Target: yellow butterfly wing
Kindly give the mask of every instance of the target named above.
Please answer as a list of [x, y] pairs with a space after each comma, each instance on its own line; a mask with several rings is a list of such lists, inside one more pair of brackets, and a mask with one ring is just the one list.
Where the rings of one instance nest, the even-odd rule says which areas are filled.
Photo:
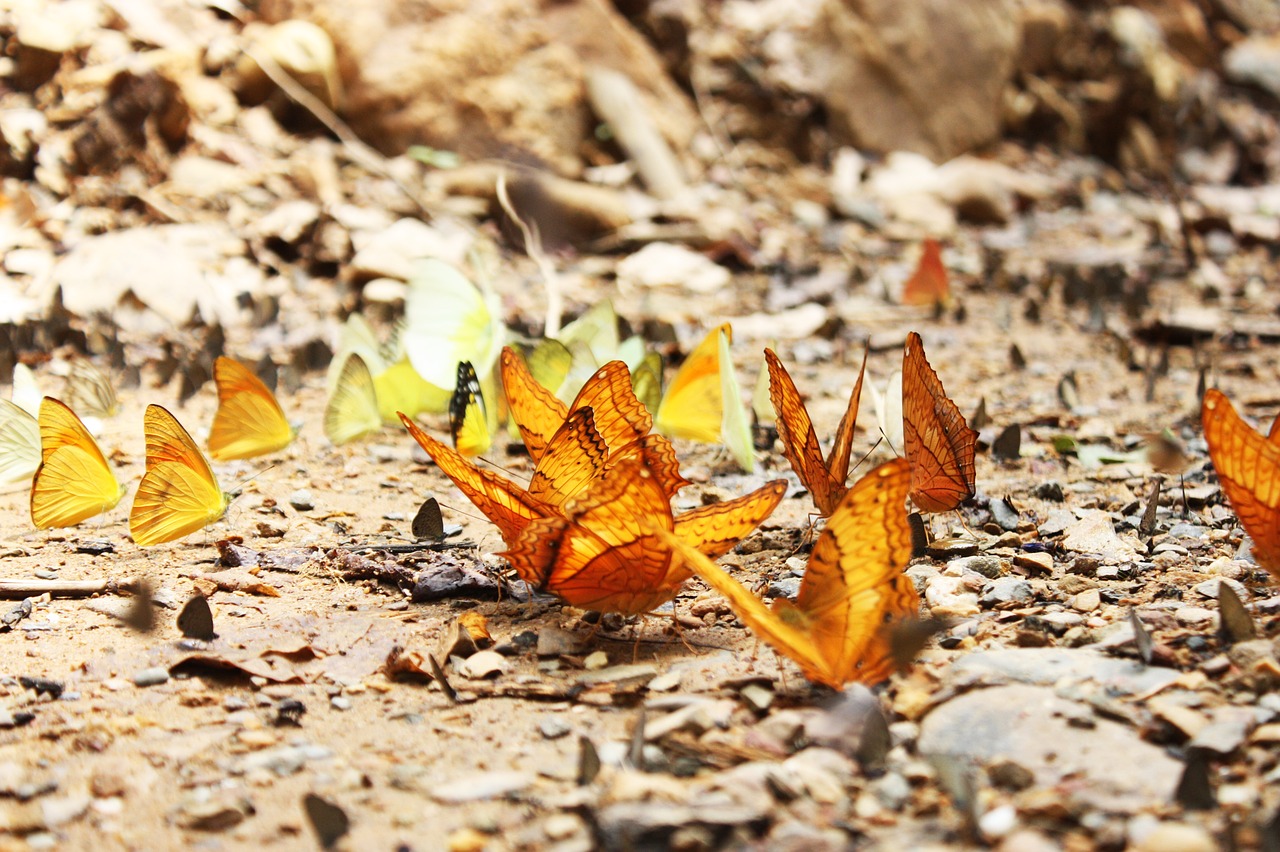
[[425, 381], [414, 369], [407, 356], [404, 356], [372, 377], [378, 401], [379, 415], [384, 423], [398, 423], [398, 412], [418, 414], [423, 412], [438, 413], [447, 412], [452, 392], [437, 387]]
[[739, 385], [729, 348], [729, 335], [726, 324], [718, 334], [718, 342], [722, 404], [721, 439], [740, 466], [747, 473], [754, 472], [755, 456], [751, 426], [748, 420]]
[[631, 371], [631, 376], [633, 391], [638, 399], [643, 403], [648, 411], [653, 412], [658, 411], [661, 404], [662, 394], [662, 359], [658, 352], [647, 352]]
[[222, 492], [208, 462], [190, 436], [173, 415], [160, 405], [148, 405], [144, 418], [144, 432], [146, 439], [146, 472], [137, 490], [129, 520], [131, 536], [138, 545], [147, 546], [175, 540], [205, 527], [222, 517], [231, 501], [231, 496]]
[[230, 358], [221, 355], [215, 362], [213, 371], [219, 398], [219, 405], [214, 418], [208, 442], [211, 457], [219, 461], [253, 458], [281, 450], [293, 441], [295, 433], [274, 395], [248, 367]]
[[32, 521], [38, 529], [72, 526], [110, 510], [119, 502], [125, 490], [118, 481], [96, 442], [80, 420], [64, 403], [49, 397], [42, 399], [39, 422], [42, 460], [33, 480], [30, 501]]
[[404, 349], [417, 373], [432, 385], [452, 391], [456, 388], [455, 366], [461, 361], [471, 361], [477, 375], [484, 377], [490, 373], [505, 340], [506, 330], [500, 321], [496, 302], [451, 265], [435, 259], [420, 261], [410, 280], [405, 309], [406, 323], [402, 338]]
[[350, 442], [379, 430], [382, 424], [374, 381], [364, 360], [359, 354], [352, 353], [345, 359], [326, 406], [323, 423], [325, 433], [331, 443], [337, 446]]
[[108, 378], [87, 359], [78, 357], [71, 360], [64, 391], [65, 403], [74, 410], [97, 417], [113, 417], [120, 412], [120, 404], [117, 395]]
[[0, 482], [15, 482], [24, 480], [33, 476], [41, 461], [41, 441], [38, 421], [22, 408], [9, 400], [0, 399]]
[[724, 412], [720, 357], [720, 332], [731, 336], [730, 325], [724, 324], [707, 335], [692, 351], [677, 372], [661, 401], [654, 419], [657, 430], [668, 437], [685, 439], [706, 443], [720, 443]]
[[479, 381], [470, 362], [463, 361], [458, 364], [456, 387], [450, 405], [450, 428], [455, 448], [463, 457], [472, 458], [486, 453], [492, 445], [492, 435], [489, 429], [489, 418], [484, 394]]
[[21, 363], [16, 363], [13, 369], [12, 380], [12, 401], [24, 410], [34, 418], [38, 418], [39, 410], [43, 396], [34, 373], [29, 367]]

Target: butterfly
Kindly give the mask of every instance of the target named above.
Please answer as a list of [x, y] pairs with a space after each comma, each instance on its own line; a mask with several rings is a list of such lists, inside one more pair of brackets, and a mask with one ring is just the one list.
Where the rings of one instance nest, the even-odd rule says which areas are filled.
[[950, 292], [948, 275], [941, 256], [941, 248], [938, 242], [931, 238], [926, 238], [923, 243], [922, 250], [917, 267], [911, 277], [905, 282], [902, 299], [903, 304], [919, 306], [945, 306], [950, 300]]
[[873, 684], [886, 679], [898, 665], [895, 657], [893, 627], [918, 615], [919, 599], [912, 580], [903, 573], [911, 557], [911, 537], [904, 504], [910, 485], [909, 465], [901, 458], [877, 467], [856, 482], [833, 511], [811, 554], [795, 602], [776, 598], [771, 609], [706, 556], [665, 531], [656, 530], [656, 537], [666, 543], [692, 571], [728, 598], [737, 616], [776, 650], [795, 661], [808, 679], [837, 689], [851, 681]]
[[726, 323], [711, 331], [689, 354], [669, 385], [654, 415], [655, 429], [666, 436], [706, 443], [725, 443], [741, 466], [750, 473], [754, 468], [754, 456], [749, 428], [737, 380], [729, 354], [731, 327]]
[[346, 356], [326, 404], [323, 422], [325, 434], [333, 445], [338, 446], [358, 439], [379, 430], [382, 426], [374, 380], [363, 357], [353, 352]]
[[615, 360], [607, 363], [589, 377], [571, 404], [566, 405], [538, 382], [517, 353], [505, 347], [500, 359], [500, 370], [512, 419], [516, 424], [531, 458], [537, 462], [542, 458], [551, 437], [569, 417], [570, 412], [586, 407], [593, 408], [594, 426], [611, 452], [627, 447], [641, 454], [670, 497], [689, 482], [680, 475], [674, 449], [667, 437], [651, 433], [654, 419], [634, 393], [630, 374], [624, 362]]
[[921, 512], [934, 513], [955, 509], [975, 494], [975, 457], [977, 432], [970, 428], [955, 403], [947, 396], [940, 380], [926, 359], [920, 334], [910, 332], [904, 346], [902, 389], [903, 434], [904, 452], [911, 469], [911, 500]]
[[456, 388], [456, 365], [462, 361], [470, 361], [480, 379], [488, 376], [505, 341], [507, 330], [500, 320], [498, 306], [492, 294], [481, 290], [454, 267], [436, 258], [419, 261], [409, 281], [405, 305], [405, 324], [400, 339], [413, 369], [427, 382], [451, 392]]
[[39, 425], [37, 419], [15, 403], [4, 399], [0, 399], [0, 482], [15, 482], [24, 480], [33, 476], [41, 461], [41, 446]]
[[73, 409], [95, 417], [113, 417], [120, 412], [120, 404], [116, 393], [107, 377], [86, 358], [77, 357], [71, 360], [63, 395], [67, 405]]
[[1223, 490], [1242, 525], [1253, 541], [1255, 561], [1280, 579], [1280, 417], [1274, 422], [1265, 437], [1242, 420], [1224, 394], [1215, 388], [1205, 391], [1202, 407], [1202, 424], [1209, 453]]
[[293, 441], [296, 431], [289, 423], [274, 395], [250, 368], [230, 358], [221, 356], [216, 359], [213, 372], [219, 399], [208, 441], [211, 458], [220, 461], [253, 458], [281, 450]]
[[11, 400], [34, 418], [38, 417], [43, 396], [34, 373], [31, 368], [22, 363], [18, 363], [13, 367]]
[[673, 518], [668, 497], [652, 472], [638, 458], [630, 457], [611, 466], [588, 491], [564, 504], [563, 512], [531, 520], [504, 554], [522, 579], [535, 588], [553, 594], [572, 606], [631, 615], [646, 613], [674, 598], [692, 573], [654, 533], [659, 530], [700, 553], [718, 557], [729, 550], [773, 511], [785, 491], [785, 483], [778, 480], [744, 497]]
[[456, 386], [449, 405], [450, 430], [455, 447], [461, 455], [469, 458], [481, 455], [488, 451], [492, 445], [491, 419], [485, 397], [479, 380], [471, 363], [467, 361], [460, 361], [457, 366]]
[[830, 515], [846, 492], [852, 444], [869, 348], [864, 350], [863, 362], [844, 414], [840, 421], [830, 453], [824, 461], [818, 437], [803, 402], [790, 376], [775, 353], [770, 348], [764, 351], [769, 377], [770, 398], [776, 415], [776, 423], [784, 454], [813, 499], [815, 505], [823, 515]]
[[41, 402], [39, 422], [41, 449], [41, 462], [35, 474], [30, 495], [30, 508], [33, 524], [39, 529], [72, 526], [108, 511], [116, 506], [126, 489], [120, 484], [98, 445], [82, 422], [70, 408], [57, 399], [46, 397]]
[[144, 432], [146, 440], [146, 471], [136, 493], [129, 521], [131, 535], [137, 545], [146, 546], [175, 540], [203, 528], [222, 517], [233, 498], [221, 490], [212, 469], [194, 441], [173, 415], [161, 406], [153, 404], [147, 407], [144, 417]]
[[[595, 425], [594, 409], [585, 406], [573, 412], [546, 444], [527, 489], [474, 465], [453, 450], [424, 432], [410, 419], [402, 415], [402, 421], [412, 437], [475, 506], [497, 526], [508, 548], [512, 548], [527, 526], [536, 519], [565, 514], [572, 502], [585, 494], [618, 468], [639, 464], [666, 496], [663, 476], [679, 475], [674, 455], [655, 466], [653, 459], [671, 447], [661, 436], [649, 435], [615, 450], [608, 449]], [[675, 534], [710, 556], [725, 554], [772, 512], [785, 493], [786, 481], [777, 479], [742, 497], [696, 508], [673, 519]]]
[[403, 350], [402, 330], [385, 345], [380, 344], [372, 328], [360, 314], [352, 313], [344, 324], [337, 353], [330, 364], [327, 382], [331, 396], [336, 393], [345, 367], [350, 355], [360, 355], [371, 377], [378, 413], [383, 423], [397, 423], [397, 411], [403, 411], [413, 417], [422, 412], [442, 413], [447, 411], [452, 392], [429, 383], [416, 372]]

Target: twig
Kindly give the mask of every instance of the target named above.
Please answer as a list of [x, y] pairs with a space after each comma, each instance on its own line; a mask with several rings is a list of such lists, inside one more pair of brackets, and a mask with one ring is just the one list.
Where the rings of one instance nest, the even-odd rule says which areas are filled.
[[107, 593], [118, 594], [125, 592], [133, 593], [141, 589], [141, 580], [131, 577], [115, 579], [87, 580], [0, 580], [0, 599], [19, 599], [46, 594], [56, 597], [81, 597]]
[[560, 333], [563, 308], [563, 299], [557, 272], [544, 251], [540, 237], [535, 224], [532, 228], [520, 216], [512, 203], [507, 189], [506, 172], [500, 170], [495, 183], [496, 197], [503, 211], [511, 218], [521, 231], [525, 244], [526, 253], [533, 259], [543, 278], [547, 296], [547, 308], [544, 329], [544, 337], [555, 338]]

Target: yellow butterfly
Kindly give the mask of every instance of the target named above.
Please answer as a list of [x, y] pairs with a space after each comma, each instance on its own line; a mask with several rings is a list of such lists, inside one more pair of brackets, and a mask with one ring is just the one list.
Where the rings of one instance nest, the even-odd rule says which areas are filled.
[[496, 429], [496, 417], [486, 399], [496, 402], [492, 388], [487, 395], [470, 362], [463, 361], [458, 363], [456, 386], [450, 405], [450, 427], [455, 447], [460, 455], [471, 458], [484, 454], [492, 445], [492, 437]]
[[13, 367], [11, 400], [34, 418], [39, 417], [39, 410], [43, 396], [34, 373], [29, 367], [22, 363], [18, 363]]
[[125, 492], [92, 436], [74, 412], [59, 400], [46, 396], [41, 402], [39, 421], [41, 448], [41, 461], [34, 478], [30, 495], [30, 510], [33, 523], [39, 529], [72, 526], [114, 508]]
[[709, 333], [693, 350], [677, 372], [661, 401], [654, 419], [656, 429], [667, 436], [707, 443], [725, 443], [742, 467], [749, 472], [755, 467], [749, 426], [728, 347], [731, 342], [731, 327], [726, 323]]
[[470, 361], [477, 375], [483, 379], [490, 375], [505, 341], [507, 330], [501, 322], [497, 302], [491, 293], [483, 292], [454, 267], [440, 260], [428, 259], [420, 262], [409, 282], [405, 308], [405, 325], [401, 340], [406, 354], [417, 373], [429, 383], [452, 392], [456, 387], [457, 376], [452, 372], [460, 361]]
[[213, 421], [208, 442], [211, 457], [220, 461], [251, 458], [268, 454], [282, 449], [292, 442], [296, 432], [287, 420], [276, 398], [263, 382], [245, 365], [226, 357], [218, 357], [213, 370], [219, 398], [219, 405]]
[[345, 359], [329, 398], [324, 415], [324, 430], [331, 443], [337, 446], [380, 430], [382, 423], [374, 380], [364, 359], [359, 354], [351, 353]]
[[39, 422], [22, 408], [9, 400], [0, 399], [0, 482], [15, 482], [31, 478], [41, 462], [41, 448]]
[[342, 370], [351, 354], [359, 354], [372, 377], [380, 417], [383, 423], [398, 422], [397, 411], [403, 411], [413, 417], [422, 412], [442, 413], [447, 411], [452, 391], [434, 386], [423, 379], [414, 369], [403, 349], [401, 332], [384, 347], [380, 344], [373, 330], [361, 315], [352, 313], [343, 328], [338, 351], [329, 367], [328, 382], [331, 394], [335, 390]]
[[146, 439], [146, 472], [138, 488], [129, 520], [131, 536], [138, 545], [147, 546], [175, 540], [203, 528], [222, 517], [231, 501], [231, 495], [222, 492], [209, 464], [194, 441], [173, 415], [160, 405], [148, 405], [144, 418], [144, 432]]
[[71, 360], [64, 389], [64, 396], [68, 406], [87, 415], [103, 418], [113, 417], [119, 413], [120, 405], [117, 395], [106, 375], [85, 358], [78, 357]]

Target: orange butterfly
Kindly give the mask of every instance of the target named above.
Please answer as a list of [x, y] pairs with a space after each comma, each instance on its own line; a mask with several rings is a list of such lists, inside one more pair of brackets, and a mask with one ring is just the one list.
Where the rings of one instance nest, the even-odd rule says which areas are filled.
[[43, 397], [40, 407], [39, 426], [42, 459], [34, 477], [30, 494], [30, 509], [33, 522], [38, 529], [73, 526], [116, 507], [126, 490], [117, 479], [101, 450], [78, 416], [64, 403], [51, 397]]
[[864, 352], [862, 365], [845, 412], [840, 421], [833, 446], [824, 462], [819, 441], [807, 411], [793, 381], [777, 356], [770, 348], [764, 350], [769, 376], [769, 394], [776, 416], [776, 425], [786, 458], [812, 497], [815, 505], [823, 515], [830, 515], [846, 492], [851, 450], [869, 347]]
[[219, 403], [210, 432], [208, 443], [211, 457], [219, 461], [252, 458], [281, 450], [291, 442], [296, 434], [272, 392], [248, 367], [230, 358], [221, 355], [215, 360], [213, 372], [218, 391]]
[[1264, 437], [1241, 419], [1225, 395], [1216, 388], [1205, 391], [1202, 409], [1202, 424], [1211, 459], [1222, 487], [1241, 524], [1252, 539], [1254, 556], [1257, 562], [1280, 580], [1280, 416], [1272, 424], [1268, 436]]
[[970, 428], [956, 405], [946, 394], [942, 384], [926, 358], [920, 334], [910, 332], [904, 350], [902, 387], [904, 452], [911, 469], [910, 499], [922, 513], [945, 512], [956, 508], [975, 494], [975, 457], [977, 432]]
[[911, 555], [911, 537], [904, 505], [910, 482], [909, 465], [901, 458], [875, 468], [857, 482], [836, 507], [814, 547], [795, 602], [776, 598], [771, 609], [712, 561], [666, 532], [655, 530], [655, 536], [674, 549], [691, 570], [728, 598], [737, 616], [779, 652], [795, 661], [808, 679], [839, 689], [851, 680], [871, 684], [884, 680], [899, 666], [893, 647], [893, 628], [918, 615], [919, 601], [913, 581], [903, 573]]
[[941, 248], [938, 242], [930, 237], [923, 241], [922, 251], [917, 268], [909, 279], [905, 282], [902, 299], [903, 304], [922, 306], [945, 306], [950, 300], [950, 292], [948, 275], [941, 256]]
[[654, 474], [637, 458], [628, 458], [612, 466], [586, 494], [567, 503], [562, 514], [532, 520], [505, 554], [522, 579], [538, 590], [550, 592], [573, 606], [630, 615], [646, 613], [674, 598], [691, 572], [655, 534], [657, 529], [700, 554], [719, 556], [730, 549], [773, 511], [785, 491], [785, 481], [776, 481], [748, 495], [673, 518], [669, 500]]
[[153, 404], [147, 407], [144, 417], [144, 432], [146, 440], [146, 471], [136, 493], [129, 520], [131, 535], [137, 545], [146, 546], [175, 540], [205, 527], [222, 517], [233, 498], [222, 491], [209, 464], [194, 441], [173, 415], [161, 406]]
[[616, 360], [606, 363], [587, 380], [571, 405], [567, 406], [536, 381], [522, 358], [508, 347], [503, 349], [500, 361], [501, 374], [509, 408], [531, 458], [537, 463], [542, 457], [550, 439], [566, 420], [571, 412], [587, 407], [594, 409], [594, 425], [611, 454], [625, 447], [640, 453], [666, 493], [670, 496], [689, 483], [679, 473], [673, 444], [664, 435], [652, 434], [653, 418], [635, 394], [630, 373], [624, 362]]

